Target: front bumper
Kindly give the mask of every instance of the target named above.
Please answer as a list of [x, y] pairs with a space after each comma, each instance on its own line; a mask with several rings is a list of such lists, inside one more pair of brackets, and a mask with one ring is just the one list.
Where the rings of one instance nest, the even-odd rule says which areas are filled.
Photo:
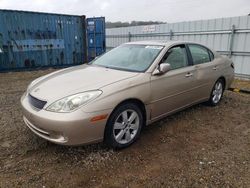
[[93, 122], [89, 121], [94, 117], [100, 115], [107, 114], [111, 113], [112, 109], [108, 110], [90, 113], [83, 112], [81, 109], [71, 113], [57, 113], [51, 112], [44, 110], [38, 110], [33, 107], [29, 102], [25, 94], [21, 99], [21, 104], [23, 112], [23, 118], [25, 123], [32, 132], [41, 137], [47, 140], [57, 144], [64, 145], [80, 145], [98, 142], [103, 140], [104, 132], [106, 123], [108, 118], [100, 121]]

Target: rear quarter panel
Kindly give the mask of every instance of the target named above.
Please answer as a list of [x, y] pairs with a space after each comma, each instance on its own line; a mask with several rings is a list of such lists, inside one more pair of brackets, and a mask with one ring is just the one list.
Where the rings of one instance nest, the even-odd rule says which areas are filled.
[[228, 89], [231, 85], [234, 79], [234, 70], [231, 66], [233, 62], [232, 61], [232, 60], [225, 56], [219, 56], [220, 62], [220, 66], [219, 73], [225, 78], [226, 82], [225, 89]]

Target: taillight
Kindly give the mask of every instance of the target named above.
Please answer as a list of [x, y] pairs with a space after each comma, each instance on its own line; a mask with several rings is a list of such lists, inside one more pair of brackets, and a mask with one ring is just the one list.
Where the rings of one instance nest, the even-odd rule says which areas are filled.
[[231, 66], [234, 70], [235, 66], [234, 68], [234, 63], [231, 63]]

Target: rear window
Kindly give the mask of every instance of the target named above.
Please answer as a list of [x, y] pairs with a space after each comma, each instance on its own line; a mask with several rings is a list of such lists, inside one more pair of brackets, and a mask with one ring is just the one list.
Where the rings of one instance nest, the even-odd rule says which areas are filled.
[[195, 65], [200, 64], [208, 62], [210, 62], [210, 56], [209, 52], [206, 48], [199, 45], [195, 45], [191, 44], [190, 46], [189, 44], [189, 48], [192, 56], [194, 66]]

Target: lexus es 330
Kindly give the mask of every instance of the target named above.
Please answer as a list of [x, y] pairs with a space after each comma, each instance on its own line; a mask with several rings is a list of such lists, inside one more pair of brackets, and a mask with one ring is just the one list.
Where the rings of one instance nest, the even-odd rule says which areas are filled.
[[61, 70], [39, 78], [35, 80], [28, 86], [27, 90], [21, 99], [25, 124], [37, 135], [47, 140], [58, 144], [67, 145], [79, 145], [103, 141], [108, 145], [114, 148], [124, 148], [136, 141], [140, 134], [142, 127], [160, 119], [168, 115], [181, 110], [197, 103], [206, 102], [213, 106], [217, 105], [220, 101], [223, 95], [224, 90], [228, 88], [234, 79], [234, 65], [232, 61], [226, 57], [224, 57], [204, 46], [200, 44], [194, 43], [177, 41], [165, 42], [156, 42], [149, 41], [145, 42], [136, 42], [124, 44], [110, 51], [98, 58], [88, 64], [78, 66]]

